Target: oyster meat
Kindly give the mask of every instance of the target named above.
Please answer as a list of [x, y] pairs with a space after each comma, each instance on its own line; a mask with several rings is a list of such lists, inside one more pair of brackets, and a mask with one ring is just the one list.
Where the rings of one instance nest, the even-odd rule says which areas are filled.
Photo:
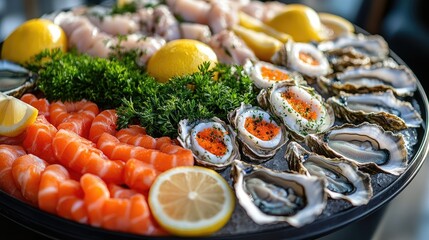
[[193, 154], [197, 164], [217, 170], [223, 169], [230, 165], [234, 159], [240, 159], [239, 149], [236, 140], [236, 135], [230, 126], [218, 118], [215, 117], [211, 119], [192, 121], [186, 119], [179, 121], [178, 140], [183, 147], [191, 150]]
[[367, 174], [360, 171], [355, 163], [339, 158], [330, 158], [308, 151], [296, 142], [292, 142], [288, 144], [285, 156], [290, 170], [296, 171], [302, 174], [324, 178], [326, 183], [325, 190], [332, 199], [344, 199], [356, 206], [367, 204], [373, 194], [370, 176]]
[[286, 69], [272, 64], [267, 62], [259, 61], [254, 63], [251, 61], [249, 59], [243, 67], [246, 72], [256, 87], [260, 89], [264, 88], [265, 89], [271, 87], [275, 83], [284, 81], [288, 81], [292, 79], [291, 74], [298, 74], [300, 73], [290, 71]]
[[271, 112], [282, 120], [286, 127], [290, 132], [292, 138], [298, 141], [303, 141], [305, 135], [312, 133], [316, 133], [323, 132], [334, 124], [335, 118], [333, 110], [313, 88], [301, 85], [296, 82], [284, 82], [273, 85], [271, 89], [262, 89], [258, 96], [258, 103], [264, 108], [269, 108]]
[[273, 157], [276, 153], [288, 140], [288, 139], [285, 127], [277, 122], [269, 113], [259, 107], [254, 106], [242, 103], [241, 106], [228, 114], [228, 119], [231, 125], [237, 132], [237, 138], [241, 144], [243, 154], [255, 161], [264, 161]]
[[331, 73], [332, 70], [326, 57], [321, 51], [317, 49], [314, 45], [306, 43], [299, 43], [291, 41], [288, 41], [280, 50], [273, 55], [272, 60], [273, 63], [281, 65], [298, 72], [306, 76], [314, 78], [315, 77], [324, 76]]
[[409, 102], [403, 101], [396, 98], [391, 90], [387, 90], [386, 92], [382, 92], [361, 94], [349, 94], [342, 92], [337, 96], [332, 97], [327, 100], [334, 110], [336, 117], [343, 119], [351, 123], [359, 124], [366, 121], [372, 123], [378, 124], [386, 130], [393, 131], [402, 130], [411, 127], [418, 127], [422, 124], [422, 119], [420, 115]]
[[408, 165], [407, 156], [407, 148], [403, 136], [389, 131], [384, 131], [379, 125], [367, 123], [363, 123], [359, 125], [345, 124], [341, 126], [336, 126], [325, 132], [320, 134], [311, 134], [305, 137], [306, 143], [312, 151], [334, 158], [343, 158], [353, 162], [362, 169], [371, 173], [381, 172], [395, 175], [399, 175], [404, 172]]
[[352, 93], [364, 93], [391, 90], [398, 96], [412, 96], [417, 88], [417, 79], [409, 68], [403, 65], [395, 67], [380, 65], [374, 65], [370, 67], [365, 67], [349, 68], [343, 72], [340, 72], [329, 78], [323, 76], [317, 79], [317, 83], [323, 91], [337, 94], [341, 91]]
[[242, 206], [252, 220], [259, 224], [266, 224], [280, 222], [286, 222], [295, 227], [299, 227], [312, 222], [321, 214], [327, 203], [327, 196], [324, 190], [325, 183], [323, 179], [316, 177], [284, 172], [278, 172], [256, 165], [249, 164], [235, 159], [232, 166], [232, 170], [231, 174], [234, 182], [234, 189], [240, 205]]
[[387, 43], [384, 38], [379, 35], [369, 35], [369, 36], [362, 34], [350, 34], [348, 35], [341, 36], [333, 40], [329, 41], [320, 42], [317, 47], [321, 51], [329, 55], [331, 51], [332, 52], [340, 50], [344, 52], [349, 52], [354, 51], [361, 55], [365, 57], [369, 57], [372, 63], [381, 61], [387, 58], [389, 52], [389, 48]]

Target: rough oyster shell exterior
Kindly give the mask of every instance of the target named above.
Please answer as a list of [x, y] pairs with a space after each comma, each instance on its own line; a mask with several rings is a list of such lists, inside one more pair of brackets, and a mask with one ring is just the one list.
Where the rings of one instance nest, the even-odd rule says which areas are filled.
[[417, 79], [409, 68], [403, 65], [396, 67], [380, 65], [374, 65], [370, 67], [365, 67], [349, 68], [342, 72], [334, 74], [332, 77], [320, 77], [316, 80], [319, 86], [326, 93], [338, 94], [342, 91], [350, 93], [365, 93], [392, 90], [397, 96], [412, 96], [417, 89]]
[[409, 102], [402, 101], [396, 98], [391, 90], [387, 90], [386, 92], [382, 92], [361, 94], [349, 94], [342, 92], [337, 96], [332, 97], [327, 100], [327, 103], [331, 105], [335, 113], [336, 117], [343, 119], [350, 123], [359, 124], [365, 122], [373, 123], [379, 125], [388, 131], [396, 131], [405, 129], [409, 127], [418, 127], [422, 124], [422, 119], [420, 115]]

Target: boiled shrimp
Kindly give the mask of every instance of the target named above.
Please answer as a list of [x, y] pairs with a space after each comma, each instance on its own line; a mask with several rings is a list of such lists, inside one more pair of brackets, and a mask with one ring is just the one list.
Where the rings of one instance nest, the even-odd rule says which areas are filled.
[[237, 24], [239, 20], [238, 16], [238, 12], [237, 8], [232, 7], [226, 0], [216, 1], [211, 1], [211, 7], [208, 13], [208, 24], [214, 34], [220, 33], [222, 31], [227, 29], [231, 29], [231, 27]]
[[205, 1], [199, 0], [167, 0], [167, 4], [171, 10], [174, 14], [179, 16], [187, 22], [197, 23], [204, 24], [208, 24], [208, 13], [211, 7], [210, 4]]

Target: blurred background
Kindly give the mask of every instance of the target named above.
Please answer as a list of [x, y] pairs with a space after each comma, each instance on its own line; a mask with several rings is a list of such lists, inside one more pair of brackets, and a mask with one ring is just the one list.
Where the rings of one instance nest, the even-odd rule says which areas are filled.
[[[424, 87], [429, 90], [429, 72], [427, 68], [427, 57], [429, 57], [429, 1], [425, 0], [320, 0], [284, 1], [286, 3], [304, 3], [319, 12], [327, 12], [339, 15], [343, 17], [372, 34], [378, 34], [384, 37], [393, 51], [403, 59], [414, 72]], [[403, 191], [387, 205], [370, 216], [322, 238], [322, 240], [345, 239], [351, 240], [356, 239], [424, 240], [429, 239], [429, 183], [429, 161], [426, 161], [418, 174], [408, 187]], [[7, 37], [15, 28], [27, 19], [38, 17], [45, 13], [60, 9], [68, 8], [85, 4], [89, 6], [103, 1], [67, 0], [18, 0], [12, 1], [0, 0], [0, 41]], [[5, 230], [4, 234], [8, 236], [13, 235], [15, 239], [44, 239], [44, 237], [18, 226], [18, 225], [0, 217], [0, 229]]]

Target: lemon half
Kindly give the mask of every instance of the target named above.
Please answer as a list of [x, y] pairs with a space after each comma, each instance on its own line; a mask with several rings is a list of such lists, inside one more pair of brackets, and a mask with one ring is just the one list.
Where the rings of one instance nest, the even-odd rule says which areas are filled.
[[206, 44], [197, 40], [185, 39], [177, 39], [169, 42], [158, 50], [149, 60], [147, 67], [148, 74], [152, 76], [160, 82], [166, 82], [171, 78], [175, 76], [180, 76], [193, 73], [198, 71], [198, 67], [205, 62], [210, 62], [213, 68], [217, 62], [217, 56], [213, 49]]
[[47, 19], [32, 19], [23, 23], [10, 34], [4, 41], [1, 54], [2, 59], [12, 61], [20, 64], [24, 64], [29, 61], [30, 61], [33, 56], [41, 52], [45, 49], [53, 49], [58, 48], [63, 51], [67, 51], [67, 38], [62, 28], [51, 21]]

